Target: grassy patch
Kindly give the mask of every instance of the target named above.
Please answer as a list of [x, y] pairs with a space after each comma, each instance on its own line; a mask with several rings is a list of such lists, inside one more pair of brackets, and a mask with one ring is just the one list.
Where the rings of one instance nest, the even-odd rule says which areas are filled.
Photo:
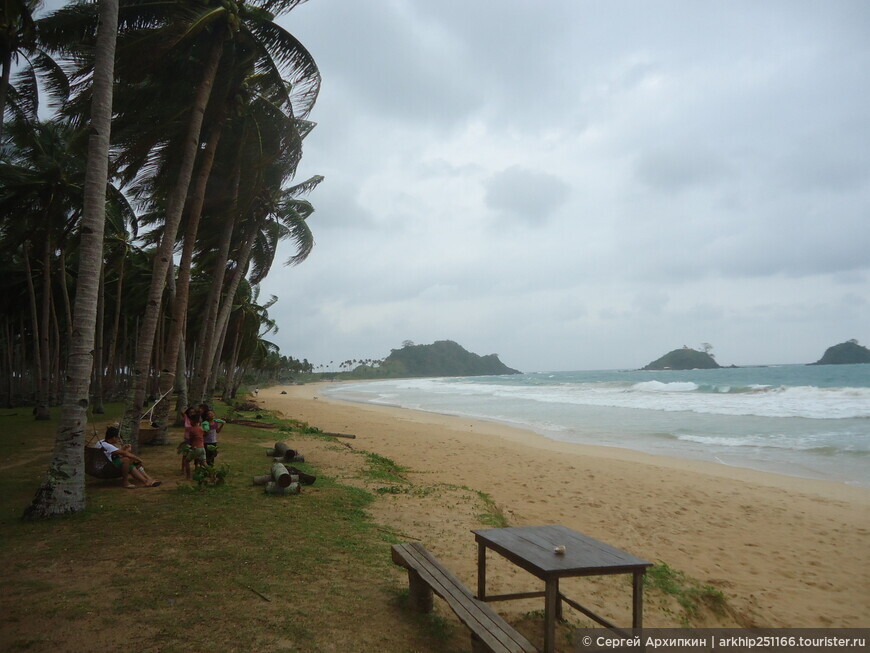
[[[180, 430], [171, 431], [169, 446], [141, 448], [149, 473], [165, 482], [159, 489], [122, 490], [117, 482], [87, 481], [88, 508], [79, 515], [40, 522], [23, 522], [19, 519], [47, 469], [57, 422], [34, 422], [29, 410], [4, 417], [0, 448], [0, 547], [7, 562], [0, 569], [0, 638], [12, 650], [106, 650], [129, 647], [130, 630], [106, 627], [106, 615], [135, 620], [137, 651], [199, 651], [213, 641], [223, 650], [327, 651], [332, 650], [440, 650], [433, 634], [390, 610], [394, 580], [387, 542], [394, 539], [373, 524], [366, 511], [375, 495], [321, 474], [311, 460], [298, 466], [318, 478], [298, 496], [270, 496], [251, 484], [252, 477], [268, 473], [272, 460], [264, 453], [277, 440], [292, 434], [294, 445], [304, 452], [306, 440], [307, 425], [285, 423], [262, 411], [263, 421], [276, 421], [281, 432], [229, 424], [222, 433], [217, 465], [227, 472], [218, 486], [183, 481], [175, 445], [181, 440]], [[391, 484], [404, 483], [404, 469], [379, 455], [366, 454], [362, 471]], [[105, 421], [96, 426], [100, 437], [105, 424], [119, 419], [121, 406], [109, 406]]]
[[509, 526], [509, 522], [498, 505], [494, 501], [489, 495], [483, 492], [476, 491], [478, 498], [482, 503], [485, 511], [477, 515], [482, 524], [495, 528], [503, 528]]
[[375, 453], [365, 452], [361, 452], [366, 456], [367, 462], [367, 466], [362, 474], [368, 479], [374, 481], [392, 483], [408, 483], [404, 476], [409, 470], [405, 467], [399, 465], [390, 459]]
[[655, 591], [672, 598], [680, 605], [684, 612], [684, 624], [691, 617], [696, 615], [701, 607], [708, 607], [718, 614], [723, 614], [726, 602], [725, 594], [711, 585], [702, 583], [695, 579], [659, 560], [655, 565], [648, 568], [644, 580], [645, 588]]

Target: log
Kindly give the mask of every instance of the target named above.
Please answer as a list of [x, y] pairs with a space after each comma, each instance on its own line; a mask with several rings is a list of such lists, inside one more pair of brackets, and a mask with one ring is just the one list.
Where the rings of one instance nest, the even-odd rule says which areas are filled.
[[276, 442], [273, 451], [273, 455], [276, 457], [284, 457], [287, 453], [289, 449], [288, 445], [283, 442]]
[[357, 435], [351, 434], [332, 432], [324, 432], [324, 435], [326, 435], [334, 437], [355, 439]]
[[276, 424], [259, 422], [253, 420], [237, 419], [227, 419], [226, 423], [239, 425], [256, 428], [273, 430], [278, 428]]
[[291, 483], [290, 474], [286, 467], [280, 462], [276, 462], [272, 465], [271, 474], [272, 479], [281, 487], [288, 487]]
[[292, 483], [286, 487], [282, 487], [276, 483], [270, 481], [265, 487], [265, 492], [266, 494], [283, 496], [295, 494], [299, 494], [301, 490], [299, 483]]
[[271, 473], [267, 475], [255, 476], [253, 478], [253, 485], [258, 486], [265, 485], [272, 480]]

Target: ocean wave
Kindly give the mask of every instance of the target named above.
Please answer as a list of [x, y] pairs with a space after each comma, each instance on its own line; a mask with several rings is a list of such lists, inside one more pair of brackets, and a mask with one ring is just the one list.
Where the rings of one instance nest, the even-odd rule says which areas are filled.
[[811, 438], [795, 438], [791, 436], [784, 435], [777, 437], [770, 434], [735, 436], [724, 436], [679, 434], [674, 436], [676, 440], [709, 446], [722, 447], [769, 449], [779, 449], [811, 453], [819, 455], [843, 455], [870, 456], [870, 451], [867, 447], [866, 438], [855, 437], [851, 442], [843, 439], [843, 435], [839, 434], [837, 444], [832, 443], [821, 434]]
[[614, 381], [600, 382], [566, 382], [535, 385], [526, 383], [477, 379], [411, 379], [344, 386], [349, 392], [389, 399], [393, 403], [433, 408], [454, 403], [460, 404], [509, 402], [513, 405], [524, 401], [530, 405], [611, 407], [670, 412], [687, 412], [715, 415], [818, 419], [839, 419], [870, 418], [870, 387], [855, 387], [779, 386], [760, 384], [735, 384], [686, 381], [663, 382], [658, 380], [635, 382]]

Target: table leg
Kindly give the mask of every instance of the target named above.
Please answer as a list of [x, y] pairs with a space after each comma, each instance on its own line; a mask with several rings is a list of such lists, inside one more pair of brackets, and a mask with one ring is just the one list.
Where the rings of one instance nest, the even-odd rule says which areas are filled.
[[643, 598], [643, 582], [645, 570], [642, 570], [633, 572], [633, 605], [632, 628], [637, 629], [642, 628]]
[[544, 619], [545, 623], [544, 642], [544, 653], [555, 653], [555, 626], [558, 598], [558, 579], [549, 579], [546, 581], [545, 596], [545, 612]]
[[486, 597], [486, 547], [482, 542], [478, 542], [478, 579], [477, 577], [478, 587], [477, 598], [482, 601], [485, 601]]

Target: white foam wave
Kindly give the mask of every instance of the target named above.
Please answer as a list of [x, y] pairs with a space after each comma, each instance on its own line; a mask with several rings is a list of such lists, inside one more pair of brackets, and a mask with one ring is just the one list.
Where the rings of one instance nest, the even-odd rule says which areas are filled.
[[670, 382], [648, 381], [637, 383], [569, 383], [538, 385], [489, 383], [485, 381], [446, 379], [415, 379], [344, 386], [347, 391], [379, 395], [381, 399], [421, 402], [478, 401], [501, 401], [624, 408], [673, 412], [686, 411], [700, 414], [821, 419], [870, 418], [870, 388], [860, 387], [838, 388], [823, 388], [812, 386], [794, 386], [790, 387], [761, 385], [747, 386], [737, 391], [726, 385], [704, 388], [693, 382]]

